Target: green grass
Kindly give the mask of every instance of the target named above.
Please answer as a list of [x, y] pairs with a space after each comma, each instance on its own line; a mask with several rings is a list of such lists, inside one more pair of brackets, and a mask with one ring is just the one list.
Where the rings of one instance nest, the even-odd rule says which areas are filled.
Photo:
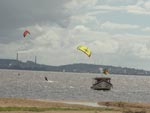
[[59, 110], [62, 111], [70, 111], [68, 110], [77, 111], [96, 111], [94, 110], [99, 111], [107, 111], [105, 110], [109, 111], [113, 111], [111, 110], [116, 111], [114, 109], [108, 108], [65, 108], [61, 107], [63, 108], [59, 107], [53, 107], [47, 108], [33, 107], [0, 107], [0, 112], [3, 111], [31, 111], [35, 112], [48, 111], [54, 110], [55, 111]]

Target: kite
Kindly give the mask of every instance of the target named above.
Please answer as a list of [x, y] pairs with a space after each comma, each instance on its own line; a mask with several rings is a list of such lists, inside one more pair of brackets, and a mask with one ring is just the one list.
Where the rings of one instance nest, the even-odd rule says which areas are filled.
[[30, 32], [27, 30], [25, 30], [23, 34], [24, 38], [25, 37], [28, 35], [30, 35]]
[[91, 56], [91, 51], [88, 47], [81, 45], [77, 47], [77, 49], [83, 52], [89, 57]]

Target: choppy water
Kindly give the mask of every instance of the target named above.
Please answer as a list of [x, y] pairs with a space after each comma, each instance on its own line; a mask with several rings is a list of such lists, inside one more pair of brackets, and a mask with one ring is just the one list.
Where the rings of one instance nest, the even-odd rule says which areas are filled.
[[[99, 74], [74, 73], [56, 72], [31, 71], [9, 70], [0, 70], [0, 98], [5, 97], [29, 98], [38, 99], [58, 100], [73, 101], [90, 101], [94, 102], [101, 101], [118, 101], [139, 102], [150, 102], [150, 76], [141, 76], [121, 75], [109, 75], [112, 79], [113, 89], [110, 91], [101, 91], [93, 90], [90, 88], [92, 84], [92, 78], [100, 76]], [[49, 80], [50, 81], [45, 81], [44, 78], [46, 75]], [[20, 75], [17, 74], [20, 73]]]

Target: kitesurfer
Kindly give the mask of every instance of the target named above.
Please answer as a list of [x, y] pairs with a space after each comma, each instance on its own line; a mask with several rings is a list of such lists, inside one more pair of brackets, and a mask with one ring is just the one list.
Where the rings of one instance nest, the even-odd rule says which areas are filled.
[[48, 79], [45, 75], [45, 80], [48, 81]]

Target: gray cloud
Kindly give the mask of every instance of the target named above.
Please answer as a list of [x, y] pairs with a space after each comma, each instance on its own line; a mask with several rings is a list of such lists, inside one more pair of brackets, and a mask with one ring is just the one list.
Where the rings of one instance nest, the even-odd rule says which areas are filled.
[[49, 24], [47, 25], [57, 24], [63, 27], [66, 27], [69, 20], [68, 19], [68, 14], [65, 13], [64, 4], [68, 1], [66, 0], [26, 0], [0, 0], [0, 37], [1, 43], [4, 42], [11, 41], [17, 38], [20, 34], [15, 33], [18, 28], [29, 26], [36, 24]]

